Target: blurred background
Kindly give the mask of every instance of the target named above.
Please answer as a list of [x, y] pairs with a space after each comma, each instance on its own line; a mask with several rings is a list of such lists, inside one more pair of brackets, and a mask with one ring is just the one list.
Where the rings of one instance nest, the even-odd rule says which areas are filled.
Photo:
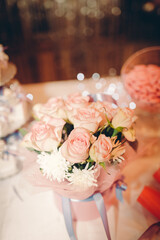
[[85, 77], [91, 77], [93, 73], [97, 72], [102, 76], [109, 76], [119, 75], [121, 67], [127, 58], [133, 53], [138, 50], [148, 46], [160, 45], [160, 0], [145, 1], [133, 0], [0, 0], [0, 43], [8, 47], [6, 52], [10, 56], [10, 60], [16, 64], [18, 69], [17, 77], [21, 83], [25, 83], [40, 82], [69, 79], [75, 79], [79, 72], [84, 73]]

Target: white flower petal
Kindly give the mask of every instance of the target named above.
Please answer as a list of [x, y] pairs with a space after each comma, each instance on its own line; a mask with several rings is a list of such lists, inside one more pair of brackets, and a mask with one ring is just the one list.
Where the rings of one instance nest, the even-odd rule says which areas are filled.
[[88, 169], [89, 164], [87, 164], [85, 168], [82, 170], [79, 169], [74, 166], [73, 168], [73, 172], [67, 174], [67, 180], [76, 187], [81, 191], [82, 190], [86, 190], [88, 187], [97, 186], [97, 181], [94, 176], [97, 170], [92, 167]]
[[40, 166], [43, 172], [43, 175], [50, 179], [52, 182], [52, 180], [56, 180], [59, 182], [60, 182], [64, 181], [66, 172], [67, 170], [68, 172], [68, 168], [70, 165], [71, 164], [67, 161], [65, 159], [61, 154], [61, 152], [56, 149], [54, 149], [54, 151], [50, 154], [43, 152], [37, 156], [37, 162]]

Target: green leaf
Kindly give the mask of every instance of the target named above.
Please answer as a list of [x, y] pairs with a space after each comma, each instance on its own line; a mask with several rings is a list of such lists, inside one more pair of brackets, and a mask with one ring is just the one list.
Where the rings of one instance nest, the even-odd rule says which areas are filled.
[[93, 163], [95, 161], [93, 160], [89, 157], [86, 161], [89, 162]]
[[33, 148], [26, 148], [30, 151], [33, 151], [37, 153], [37, 154], [41, 154], [41, 151], [39, 151]]
[[103, 125], [102, 127], [98, 128], [97, 132], [102, 130], [103, 129]]
[[114, 129], [113, 134], [112, 132], [112, 137], [116, 136], [116, 135], [120, 132], [116, 130], [118, 129]]
[[89, 169], [96, 164], [95, 163], [94, 161], [92, 162], [90, 162], [88, 168]]
[[105, 114], [105, 116], [110, 127], [111, 126], [112, 128], [112, 125], [107, 116], [107, 114]]
[[19, 131], [22, 136], [25, 136], [28, 132], [26, 129], [22, 128], [20, 128]]
[[117, 135], [119, 134], [117, 133], [121, 133], [123, 129], [123, 127], [119, 127], [115, 129], [114, 130], [112, 134], [112, 138], [113, 137]]
[[[53, 152], [45, 151], [45, 153], [50, 154]], [[40, 151], [40, 153], [41, 153], [41, 152]]]
[[100, 162], [99, 165], [105, 169], [106, 169], [106, 165], [105, 162]]
[[65, 122], [68, 124], [73, 125], [73, 124], [69, 119], [65, 119]]
[[123, 132], [121, 131], [125, 128], [123, 127], [119, 127], [115, 129], [119, 132]]
[[68, 172], [71, 173], [72, 173], [73, 168], [72, 167], [72, 166], [68, 168]]
[[41, 151], [35, 150], [36, 149], [32, 150], [38, 154], [41, 154]]

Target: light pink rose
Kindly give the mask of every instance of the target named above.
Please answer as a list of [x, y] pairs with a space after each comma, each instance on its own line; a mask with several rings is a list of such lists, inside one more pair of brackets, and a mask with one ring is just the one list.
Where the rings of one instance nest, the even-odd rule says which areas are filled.
[[87, 107], [89, 105], [90, 97], [88, 96], [82, 96], [82, 94], [80, 93], [76, 93], [69, 95], [66, 100], [65, 103], [66, 106], [69, 111], [74, 110], [72, 109], [83, 107]]
[[62, 131], [64, 126], [66, 122], [62, 119], [58, 118], [54, 118], [47, 116], [46, 116], [42, 118], [42, 121], [48, 125], [50, 125], [54, 133], [56, 138], [57, 138], [58, 142], [60, 142], [62, 137]]
[[[44, 121], [38, 122], [34, 125], [29, 133], [25, 135], [24, 139], [23, 140], [23, 145], [24, 143], [25, 147], [32, 148], [39, 151], [51, 151], [60, 144], [62, 132], [63, 127], [65, 122], [63, 122], [59, 119], [55, 120], [57, 119], [44, 119]], [[52, 125], [53, 123], [54, 121], [54, 125]]]
[[65, 141], [61, 147], [61, 152], [65, 159], [71, 162], [72, 163], [77, 163], [85, 161], [88, 157], [89, 155], [89, 151], [90, 145], [92, 141], [92, 136], [90, 132], [86, 129], [82, 128], [75, 128], [75, 129], [71, 131], [70, 135], [69, 135], [67, 140]]
[[111, 121], [116, 112], [114, 108], [113, 108], [111, 103], [109, 102], [105, 102], [107, 101], [103, 102], [98, 101], [96, 102], [92, 102], [90, 106], [91, 107], [95, 108], [96, 109], [100, 112], [100, 116], [102, 117], [102, 121], [100, 122], [100, 126], [107, 125], [108, 121], [107, 123], [107, 118], [110, 122]]
[[63, 119], [59, 118], [55, 118], [48, 116], [44, 116], [41, 121], [45, 122], [47, 124], [51, 125], [53, 127], [58, 127], [63, 128], [63, 127], [65, 124], [66, 123]]
[[128, 108], [122, 108], [124, 109], [119, 108], [117, 111], [117, 112], [113, 118], [112, 120], [112, 124], [114, 128], [122, 127], [125, 128], [129, 128], [131, 127], [133, 123], [137, 118], [138, 117], [134, 116], [134, 111]]
[[81, 127], [87, 129], [92, 132], [95, 133], [98, 128], [101, 121], [102, 121], [102, 117], [100, 116], [100, 112], [93, 108], [79, 108], [81, 109], [77, 109], [75, 114], [71, 117], [71, 122], [73, 123], [74, 127], [74, 128], [79, 127]]
[[33, 115], [39, 119], [40, 119], [44, 116], [50, 116], [55, 118], [59, 118], [66, 119], [67, 117], [65, 109], [64, 100], [60, 97], [56, 97], [54, 98], [50, 98], [46, 104], [38, 104], [34, 105], [33, 110]]
[[111, 137], [107, 137], [103, 134], [101, 134], [98, 138], [93, 144], [90, 149], [89, 156], [90, 154], [91, 159], [98, 163], [101, 162], [105, 162], [109, 160], [110, 158], [110, 154], [112, 150], [112, 142], [110, 138]]

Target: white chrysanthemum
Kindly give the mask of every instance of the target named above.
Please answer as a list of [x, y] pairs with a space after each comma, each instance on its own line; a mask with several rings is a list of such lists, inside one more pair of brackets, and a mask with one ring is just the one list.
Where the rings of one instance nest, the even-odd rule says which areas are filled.
[[42, 170], [43, 175], [45, 176], [52, 181], [52, 180], [56, 180], [59, 182], [65, 181], [64, 180], [66, 171], [68, 171], [68, 167], [70, 166], [70, 163], [66, 161], [64, 157], [60, 154], [62, 153], [56, 149], [50, 154], [49, 154], [45, 152], [41, 152], [43, 153], [39, 154], [38, 153], [37, 162]]
[[84, 190], [88, 188], [88, 187], [97, 186], [97, 181], [94, 176], [94, 175], [97, 170], [98, 169], [93, 169], [94, 167], [93, 165], [92, 167], [88, 169], [89, 164], [89, 162], [83, 170], [81, 170], [79, 169], [74, 166], [73, 168], [73, 172], [72, 173], [68, 173], [67, 176], [68, 181], [76, 187], [78, 187], [81, 191], [82, 189]]
[[113, 162], [118, 162], [119, 163], [123, 161], [124, 160], [125, 160], [123, 156], [122, 156], [125, 152], [125, 150], [123, 146], [119, 146], [115, 148], [111, 153], [111, 158]]

